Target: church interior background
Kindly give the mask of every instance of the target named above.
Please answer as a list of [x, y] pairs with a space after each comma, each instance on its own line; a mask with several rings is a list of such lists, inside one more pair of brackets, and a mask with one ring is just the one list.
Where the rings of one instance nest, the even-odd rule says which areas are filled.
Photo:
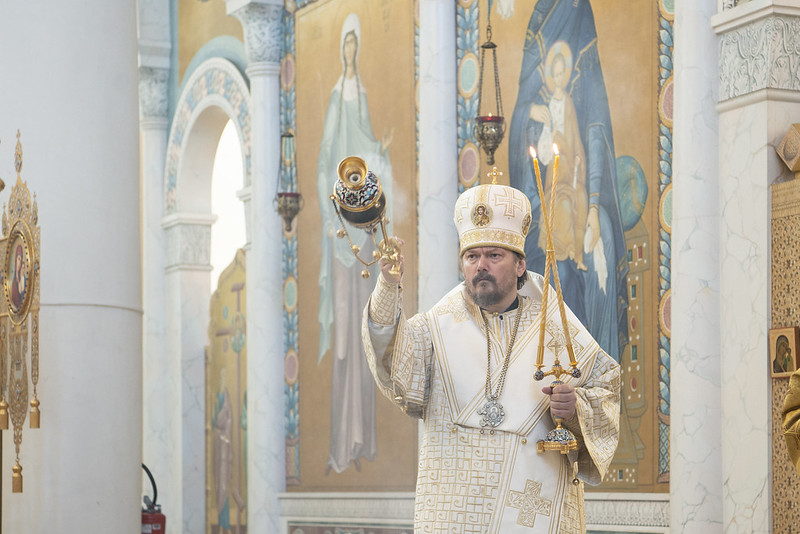
[[[621, 443], [603, 483], [586, 491], [588, 532], [796, 532], [800, 523], [800, 481], [788, 458], [778, 419], [789, 378], [773, 369], [775, 338], [786, 332], [796, 345], [800, 320], [800, 188], [795, 171], [800, 124], [800, 1], [782, 0], [138, 0], [134, 3], [87, 0], [79, 4], [0, 4], [0, 176], [7, 184], [0, 201], [10, 206], [15, 173], [36, 197], [42, 264], [37, 286], [39, 430], [15, 432], [2, 431], [0, 532], [140, 532], [142, 496], [153, 492], [140, 464], [152, 471], [169, 533], [412, 533], [418, 425], [376, 392], [359, 350], [361, 311], [375, 278], [363, 279], [345, 240], [336, 240], [337, 221], [328, 200], [343, 146], [360, 152], [385, 185], [392, 231], [406, 240], [405, 310], [426, 310], [460, 279], [452, 207], [459, 192], [488, 180], [489, 165], [473, 130], [480, 92], [494, 91], [489, 70], [481, 81], [480, 47], [491, 24], [507, 131], [494, 156], [501, 180], [526, 190], [527, 145], [547, 136], [524, 125], [532, 102], [552, 103], [561, 90], [568, 96], [560, 131], [573, 154], [602, 153], [607, 228], [605, 252], [594, 249], [580, 303], [608, 302], [612, 316], [585, 316], [588, 328], [623, 368]], [[12, 466], [23, 465], [24, 492], [12, 491]], [[345, 62], [356, 65], [356, 84], [344, 83]], [[536, 241], [528, 238], [530, 265], [537, 271]], [[353, 56], [345, 54], [347, 34], [357, 36]], [[233, 156], [218, 162], [224, 144]]]

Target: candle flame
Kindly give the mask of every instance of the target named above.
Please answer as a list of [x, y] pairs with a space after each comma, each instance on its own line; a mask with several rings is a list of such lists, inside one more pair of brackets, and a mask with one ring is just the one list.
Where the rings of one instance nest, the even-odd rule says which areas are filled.
[[531, 146], [533, 145], [529, 146], [529, 152], [532, 158], [535, 159], [537, 158], [537, 155], [535, 150], [533, 146]]
[[557, 145], [554, 142], [553, 146], [553, 150], [555, 155], [559, 155], [559, 153]]

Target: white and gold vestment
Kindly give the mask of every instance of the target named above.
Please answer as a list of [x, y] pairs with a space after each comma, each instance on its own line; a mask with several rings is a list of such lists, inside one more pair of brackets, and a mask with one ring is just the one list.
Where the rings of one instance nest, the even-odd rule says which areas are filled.
[[[387, 283], [381, 275], [364, 313], [363, 336], [369, 366], [381, 392], [409, 414], [424, 419], [424, 432], [420, 450], [415, 505], [415, 533], [435, 533], [564, 534], [584, 532], [583, 484], [573, 485], [572, 461], [577, 461], [579, 479], [594, 485], [601, 481], [618, 443], [620, 370], [618, 364], [603, 351], [571, 312], [567, 310], [575, 354], [582, 377], [561, 379], [577, 388], [577, 414], [564, 423], [580, 442], [578, 450], [570, 453], [570, 460], [555, 452], [537, 453], [537, 445], [555, 425], [549, 411], [549, 397], [540, 390], [550, 383], [533, 381], [539, 337], [543, 277], [529, 271], [528, 282], [520, 292], [521, 318], [500, 400], [506, 417], [493, 433], [481, 433], [480, 407], [486, 402], [487, 337], [481, 313], [486, 313], [492, 347], [492, 384], [496, 384], [511, 336], [516, 309], [499, 315], [482, 312], [465, 293], [463, 283], [452, 290], [429, 311], [407, 319], [401, 310], [401, 287]], [[546, 315], [545, 366], [552, 364], [555, 349], [563, 361], [567, 359], [556, 298], [551, 298]]]

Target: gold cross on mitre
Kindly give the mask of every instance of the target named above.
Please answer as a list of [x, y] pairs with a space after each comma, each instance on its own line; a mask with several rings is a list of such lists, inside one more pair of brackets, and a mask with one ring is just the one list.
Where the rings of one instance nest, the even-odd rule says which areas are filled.
[[502, 172], [498, 170], [496, 166], [494, 166], [491, 172], [487, 173], [487, 177], [491, 178], [492, 180], [492, 185], [497, 185], [497, 180], [498, 176], [502, 176], [503, 174]]

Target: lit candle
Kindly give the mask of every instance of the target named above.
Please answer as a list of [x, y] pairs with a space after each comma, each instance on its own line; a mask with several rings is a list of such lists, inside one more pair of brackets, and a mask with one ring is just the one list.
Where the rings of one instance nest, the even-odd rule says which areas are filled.
[[529, 152], [533, 160], [533, 164], [540, 198], [543, 208], [544, 206], [544, 195], [542, 182], [539, 164], [536, 151], [533, 146], [529, 146]]
[[495, 116], [490, 113], [488, 115], [484, 116], [480, 116], [478, 117], [479, 121], [484, 122], [491, 122], [495, 123], [503, 122], [504, 118], [501, 116]]
[[[553, 176], [551, 186], [550, 208], [546, 213], [550, 213], [550, 218], [547, 224], [549, 232], [552, 232], [553, 221], [554, 217], [555, 201], [556, 194], [555, 194], [558, 177], [559, 161], [559, 155], [557, 146], [554, 142], [553, 146], [554, 158]], [[548, 247], [552, 248], [552, 243], [550, 242]], [[557, 273], [556, 274], [555, 278], [557, 281]]]
[[553, 184], [554, 182], [554, 185], [558, 178], [559, 158], [559, 154], [557, 145], [554, 142], [553, 147], [553, 151], [555, 155], [554, 160], [554, 173]]

